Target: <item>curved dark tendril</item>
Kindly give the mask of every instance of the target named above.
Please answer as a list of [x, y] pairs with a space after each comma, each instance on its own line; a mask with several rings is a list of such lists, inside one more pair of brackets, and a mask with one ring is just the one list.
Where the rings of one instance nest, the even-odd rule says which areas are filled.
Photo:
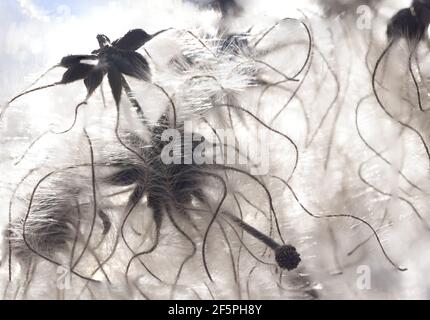
[[[414, 58], [416, 66], [418, 72], [419, 80], [422, 81], [426, 77], [423, 74], [420, 64], [419, 57], [418, 53], [414, 55]], [[427, 88], [424, 83], [424, 87], [427, 95], [429, 95], [430, 94], [428, 88]], [[430, 50], [430, 47], [429, 48]]]
[[[270, 87], [275, 87], [279, 89], [287, 92], [293, 96], [290, 96], [288, 101], [295, 99], [296, 99], [299, 104], [301, 110], [303, 114], [303, 117], [305, 121], [306, 134], [305, 139], [305, 144], [307, 147], [309, 138], [310, 130], [310, 119], [306, 109], [305, 104], [303, 100], [297, 93], [298, 92], [297, 88], [293, 90], [287, 88], [281, 85], [284, 81], [280, 81], [272, 84], [274, 85]], [[267, 91], [263, 91], [267, 88], [268, 84], [261, 92], [257, 103], [257, 107], [256, 116], [260, 116], [262, 94], [265, 95], [263, 94]], [[305, 72], [304, 76], [302, 77], [306, 78], [310, 70], [310, 66]], [[289, 102], [286, 103], [286, 104], [288, 108]], [[298, 89], [300, 86], [299, 84]]]
[[173, 100], [164, 88], [156, 83], [150, 83], [153, 85], [163, 92], [162, 93], [168, 98], [173, 112], [173, 128], [176, 129], [177, 127], [177, 113], [175, 104]]
[[316, 45], [315, 47], [316, 49], [321, 56], [329, 71], [331, 73], [334, 80], [336, 84], [336, 93], [334, 97], [329, 106], [325, 112], [318, 125], [314, 133], [311, 137], [308, 144], [307, 143], [307, 147], [311, 145], [316, 137], [318, 133], [323, 126], [327, 118], [331, 111], [336, 105], [336, 103], [338, 100], [340, 92], [340, 84], [337, 76], [333, 69], [330, 65], [327, 59], [321, 51]]
[[116, 115], [115, 134], [116, 138], [121, 145], [126, 149], [135, 155], [145, 164], [146, 162], [145, 158], [138, 152], [126, 145], [121, 138], [119, 133], [120, 121], [120, 106], [118, 105], [116, 105]]
[[24, 289], [22, 295], [22, 299], [25, 300], [26, 300], [28, 291], [30, 286], [31, 280], [33, 279], [34, 273], [36, 269], [36, 266], [32, 257], [28, 266], [24, 283]]
[[[265, 218], [269, 221], [270, 226], [269, 235], [272, 236], [273, 236], [273, 215], [269, 213], [270, 214], [268, 214], [254, 204], [241, 193], [236, 193], [239, 194], [242, 198], [242, 199], [252, 207], [257, 210], [257, 214], [259, 212], [261, 212]], [[239, 211], [240, 213], [240, 217], [243, 221], [243, 216], [241, 208]], [[266, 254], [268, 247], [266, 247], [263, 253], [263, 257]], [[238, 204], [239, 209], [240, 208], [240, 204]], [[243, 228], [242, 231], [242, 237], [243, 235]]]
[[267, 186], [256, 177], [248, 172], [238, 168], [215, 164], [216, 165], [211, 165], [215, 168], [221, 168], [219, 169], [234, 171], [244, 175], [250, 178], [259, 184], [264, 190], [266, 194], [269, 201], [270, 210], [274, 217], [275, 223], [276, 228], [279, 236], [283, 244], [285, 244], [285, 241], [283, 237], [281, 232], [279, 223], [275, 209], [273, 203], [273, 199], [271, 194]]
[[133, 283], [135, 287], [142, 296], [147, 300], [151, 300], [148, 295], [144, 293], [138, 284], [136, 280], [134, 283], [133, 281]]
[[223, 192], [222, 197], [216, 208], [215, 212], [212, 217], [206, 229], [203, 240], [202, 247], [202, 257], [205, 270], [211, 282], [213, 282], [213, 279], [209, 271], [209, 269], [206, 260], [206, 245], [209, 232], [218, 215], [223, 204], [227, 196], [227, 187], [226, 183], [222, 177], [216, 174], [210, 172], [206, 172], [207, 175], [212, 177], [220, 181], [223, 187]]
[[[384, 191], [378, 188], [367, 180], [365, 178], [363, 175], [363, 168], [366, 163], [364, 161], [360, 166], [358, 171], [360, 180], [366, 185], [374, 190], [378, 193], [382, 195], [390, 198], [390, 199], [394, 197], [394, 195], [390, 193]], [[411, 208], [414, 213], [423, 224], [425, 228], [425, 229], [430, 230], [430, 226], [428, 222], [426, 221], [413, 204], [412, 202], [405, 198], [401, 196], [396, 196], [399, 200], [405, 203]]]
[[[309, 28], [306, 24], [302, 22], [302, 23], [306, 30], [308, 37], [309, 42], [307, 56], [305, 61], [303, 65], [296, 75], [292, 77], [295, 78], [303, 72], [309, 63], [309, 67], [304, 76], [296, 88], [293, 94], [282, 108], [274, 117], [270, 122], [270, 125], [273, 124], [280, 115], [288, 106], [297, 94], [303, 85], [305, 80], [306, 79], [308, 75], [310, 70], [310, 66], [309, 61], [310, 63], [312, 58], [313, 59], [312, 51], [313, 45], [312, 34]], [[271, 84], [270, 84], [265, 87], [266, 90], [266, 88], [271, 86]], [[280, 84], [282, 83], [278, 83], [276, 84]]]
[[408, 61], [408, 65], [409, 71], [413, 81], [416, 88], [416, 89], [418, 104], [420, 111], [425, 112], [430, 110], [430, 109], [424, 109], [423, 107], [421, 94], [418, 81], [414, 73], [412, 60], [414, 56], [417, 52], [417, 49], [419, 44], [420, 43], [416, 42], [413, 47], [409, 55]]
[[[53, 175], [64, 170], [65, 169], [57, 169], [47, 174], [38, 181], [33, 190], [31, 194], [29, 203], [23, 224], [23, 240], [26, 245], [31, 252], [45, 260], [57, 266], [61, 266], [62, 264], [54, 260], [49, 257], [42, 254], [35, 250], [27, 240], [26, 231], [26, 225], [31, 212], [31, 210], [35, 195], [40, 185], [46, 180]], [[94, 282], [98, 282], [99, 281], [84, 276], [77, 272], [71, 269], [71, 272], [82, 279]], [[76, 166], [71, 166], [70, 168], [76, 168]]]
[[191, 31], [189, 30], [185, 30], [185, 32], [189, 34], [194, 38], [209, 52], [216, 58], [217, 58], [217, 55], [198, 37]]
[[268, 215], [260, 208], [255, 204], [250, 201], [246, 196], [239, 192], [236, 192], [246, 203], [259, 212], [267, 219], [269, 219]]
[[[138, 253], [134, 254], [127, 264], [126, 269], [125, 275], [127, 282], [129, 281], [128, 276], [129, 271], [131, 267], [132, 262], [136, 259], [144, 255], [151, 253], [158, 247], [160, 235], [161, 220], [157, 222], [157, 219], [161, 219], [161, 216], [156, 216], [154, 213], [154, 220], [156, 220], [156, 230], [155, 239], [152, 246], [148, 249]], [[160, 212], [155, 213], [159, 215], [163, 214]]]
[[[238, 251], [236, 263], [236, 271], [238, 275], [240, 272], [240, 261], [243, 245], [241, 241], [240, 244]], [[236, 194], [234, 194], [234, 199], [239, 212], [239, 216], [242, 221], [244, 217], [242, 208], [237, 198]], [[238, 284], [239, 298], [241, 298], [241, 287], [240, 276], [238, 279]], [[242, 229], [240, 233], [240, 240], [242, 240], [243, 242], [244, 234], [244, 230]]]
[[152, 246], [148, 249], [144, 251], [137, 253], [134, 255], [132, 257], [129, 261], [126, 268], [126, 272], [125, 275], [128, 283], [128, 274], [131, 267], [132, 262], [136, 259], [144, 255], [148, 254], [152, 252], [157, 248], [159, 241], [159, 230], [157, 230], [156, 237], [154, 242]]
[[[221, 230], [228, 247], [231, 259], [232, 266], [234, 274], [234, 279], [240, 288], [240, 285], [237, 275], [236, 267], [233, 255], [232, 248], [227, 235], [222, 225], [218, 220], [217, 223]], [[203, 120], [209, 127], [218, 139], [221, 149], [224, 145], [221, 142], [221, 138], [215, 129], [206, 118], [203, 117]], [[214, 216], [214, 214], [210, 205], [207, 201], [204, 201], [206, 206], [208, 207], [209, 212], [211, 212]], [[236, 195], [234, 195], [234, 198], [239, 207], [240, 212], [242, 212], [239, 205]], [[228, 182], [229, 180], [228, 173], [224, 172], [225, 177]], [[238, 249], [240, 253], [240, 250], [242, 246]], [[240, 294], [240, 289], [239, 290], [239, 296]], [[222, 153], [223, 157], [224, 157], [224, 154]], [[204, 200], [206, 199], [201, 199]], [[243, 237], [243, 232], [242, 235]], [[222, 152], [222, 148], [221, 151]]]
[[[24, 182], [36, 169], [31, 169], [20, 181], [15, 188], [11, 196], [9, 203], [8, 217], [8, 221], [9, 227], [11, 226], [12, 222], [12, 211], [13, 201], [19, 188]], [[8, 270], [9, 282], [13, 281], [12, 280], [12, 256], [13, 252], [11, 240], [10, 235], [8, 238]]]
[[[359, 110], [361, 106], [365, 100], [371, 97], [371, 94], [360, 99], [358, 103], [357, 104], [355, 111], [355, 124], [357, 131], [358, 134], [360, 138], [368, 149], [370, 149], [377, 157], [390, 166], [394, 168], [401, 177], [409, 184], [414, 188], [424, 193], [423, 189], [414, 183], [404, 174], [402, 170], [399, 169], [394, 167], [394, 166], [387, 158], [383, 156], [381, 152], [378, 151], [367, 142], [362, 133], [359, 124]], [[408, 127], [403, 127], [406, 128]]]
[[69, 267], [71, 271], [73, 267], [73, 265], [74, 257], [77, 244], [79, 237], [79, 233], [81, 222], [81, 216], [80, 205], [78, 200], [76, 200], [76, 207], [77, 223], [75, 227], [76, 228], [76, 232], [75, 237], [73, 241], [72, 247], [71, 249], [70, 260]]
[[121, 225], [120, 230], [121, 236], [127, 248], [134, 254], [135, 254], [125, 237], [124, 229], [128, 219], [140, 201], [143, 197], [144, 193], [143, 189], [136, 189], [140, 187], [136, 187], [136, 188], [133, 192], [133, 193], [130, 197], [136, 198], [129, 207]]
[[[301, 74], [312, 59], [312, 49], [313, 45], [312, 34], [308, 26], [304, 22], [300, 21], [305, 28], [308, 36], [308, 49], [307, 56], [304, 63], [300, 69], [291, 79], [294, 79]], [[289, 104], [294, 98], [302, 86], [309, 72], [310, 66], [304, 76], [295, 90], [293, 94], [289, 99], [282, 109], [271, 121], [272, 124], [276, 119]], [[287, 80], [283, 80], [285, 81], [281, 81], [271, 84], [267, 84], [262, 91], [258, 100], [260, 105], [261, 99], [265, 93], [270, 87], [278, 85], [287, 82]], [[272, 29], [280, 23], [278, 22]], [[294, 20], [298, 19], [291, 19]]]
[[[373, 234], [372, 234], [367, 237], [368, 238], [362, 241], [362, 242], [358, 244], [351, 250], [347, 253], [347, 256], [351, 256], [352, 255], [364, 245], [368, 242], [373, 238]], [[379, 227], [377, 231], [381, 230], [384, 224], [384, 223], [388, 216], [388, 210], [386, 209], [383, 217], [381, 220]]]
[[254, 272], [257, 267], [257, 265], [253, 266], [248, 274], [247, 280], [246, 287], [248, 298], [250, 300], [251, 300], [250, 287], [250, 281], [252, 273]]
[[84, 101], [80, 103], [75, 107], [74, 115], [74, 119], [71, 125], [66, 129], [62, 131], [58, 132], [56, 132], [51, 129], [48, 130], [44, 132], [35, 139], [32, 142], [26, 149], [19, 159], [14, 163], [15, 166], [19, 165], [24, 159], [38, 141], [39, 141], [48, 134], [50, 133], [56, 135], [60, 135], [65, 134], [71, 131], [74, 127], [77, 121], [78, 113], [79, 110], [81, 106], [86, 105], [87, 105], [87, 101]]
[[29, 85], [27, 90], [35, 85], [50, 72], [55, 69], [61, 66], [58, 64], [56, 65], [55, 65], [46, 70], [46, 71], [37, 78]]
[[320, 216], [322, 215], [317, 215], [308, 210], [302, 203], [295, 192], [289, 184], [288, 182], [281, 178], [276, 176], [270, 176], [279, 181], [285, 185], [289, 189], [293, 196], [296, 201], [305, 212], [310, 216], [317, 219], [343, 218], [347, 218], [355, 220], [367, 226], [371, 230], [375, 237], [380, 247], [383, 254], [389, 263], [398, 270], [403, 272], [408, 270], [407, 268], [397, 265], [390, 257], [386, 251], [377, 232], [368, 222], [363, 219], [353, 215], [347, 214], [336, 214], [326, 215]]
[[62, 84], [61, 82], [56, 82], [54, 83], [36, 88], [25, 91], [19, 94], [7, 102], [3, 109], [1, 110], [0, 115], [0, 120], [1, 120], [4, 114], [10, 105], [12, 103], [21, 97], [27, 94], [45, 89], [56, 86]]
[[299, 75], [295, 75], [295, 77], [290, 77], [288, 76], [284, 73], [279, 70], [268, 63], [264, 61], [256, 59], [253, 58], [252, 61], [264, 65], [276, 73], [284, 77], [284, 81], [282, 82], [291, 82], [289, 81], [295, 82], [299, 82], [299, 80], [294, 78], [298, 76]]
[[178, 282], [183, 269], [186, 263], [195, 256], [197, 249], [196, 245], [189, 235], [187, 235], [179, 226], [174, 219], [169, 209], [169, 207], [166, 211], [168, 217], [172, 224], [175, 228], [192, 246], [192, 252], [188, 255], [186, 256], [182, 262], [176, 275], [174, 283], [172, 287], [171, 296], [170, 294], [170, 299], [173, 300], [175, 289], [176, 291], [177, 284]]
[[[344, 93], [342, 97], [338, 103], [338, 107], [336, 111], [334, 119], [333, 124], [330, 131], [328, 146], [324, 165], [324, 169], [327, 171], [329, 163], [333, 148], [333, 141], [334, 141], [340, 115], [343, 109], [345, 104], [346, 94], [350, 86], [350, 83], [352, 63], [351, 57], [349, 57], [349, 61], [347, 69], [347, 77], [345, 83], [344, 89]], [[347, 27], [343, 35], [346, 39], [347, 43], [347, 47], [349, 47], [352, 51], [352, 45], [350, 39], [352, 38]], [[340, 86], [339, 89], [340, 91]]]
[[[137, 254], [136, 253], [130, 245], [126, 239], [124, 231], [125, 226], [131, 214], [144, 196], [144, 189], [138, 186], [135, 190], [131, 196], [131, 197], [136, 199], [134, 199], [127, 212], [121, 225], [120, 230], [121, 237], [124, 243], [129, 250], [133, 255], [133, 256]], [[137, 258], [141, 265], [147, 270], [150, 275], [156, 279], [161, 282], [163, 282], [163, 280], [150, 270], [142, 260], [139, 256], [138, 258]]]
[[91, 238], [93, 234], [93, 232], [95, 225], [98, 209], [97, 201], [96, 180], [95, 168], [94, 153], [92, 142], [85, 128], [84, 130], [84, 134], [87, 140], [89, 147], [90, 156], [91, 162], [91, 180], [93, 207], [93, 214], [89, 232], [88, 237], [86, 241], [83, 249], [77, 259], [74, 263], [72, 267], [71, 271], [73, 271], [79, 263], [86, 251], [89, 247]]
[[306, 24], [298, 19], [289, 17], [285, 17], [287, 18], [284, 18], [275, 23], [274, 25], [264, 32], [262, 36], [254, 43], [253, 48], [254, 49], [256, 48], [261, 41], [279, 25], [283, 22], [286, 21], [293, 21], [298, 22], [301, 24], [309, 31]]
[[271, 127], [264, 122], [251, 112], [244, 108], [239, 106], [236, 106], [228, 104], [221, 104], [213, 106], [216, 107], [224, 107], [236, 109], [241, 111], [247, 114], [253, 118], [264, 127], [269, 130], [275, 133], [288, 140], [292, 145], [295, 150], [295, 157], [294, 166], [292, 172], [288, 181], [291, 180], [298, 165], [299, 155], [299, 151], [297, 146], [293, 140], [285, 134]]
[[51, 84], [50, 84], [35, 88], [28, 90], [19, 94], [11, 99], [7, 104], [8, 105], [12, 103], [21, 97], [30, 93], [38, 91], [52, 87], [62, 84], [61, 82], [56, 82]]
[[124, 90], [125, 91], [130, 102], [138, 115], [143, 121], [146, 124], [147, 120], [139, 103], [135, 97], [134, 96], [133, 91], [130, 86], [124, 75], [121, 74], [121, 83]]
[[226, 243], [228, 249], [233, 272], [234, 276], [234, 281], [237, 285], [238, 283], [238, 278], [236, 270], [235, 259], [234, 259], [232, 247], [227, 235], [227, 234], [222, 224], [218, 221], [217, 222], [217, 223], [222, 233], [224, 239]]
[[93, 257], [97, 263], [97, 267], [95, 272], [94, 270], [91, 274], [91, 276], [94, 276], [97, 271], [100, 269], [103, 275], [106, 279], [108, 283], [109, 284], [111, 285], [112, 283], [109, 277], [104, 268], [104, 263], [100, 261], [100, 260], [95, 251], [94, 252], [94, 248], [88, 247], [89, 252]]
[[376, 78], [377, 72], [382, 61], [394, 44], [396, 40], [391, 40], [391, 41], [380, 56], [377, 61], [375, 67], [372, 77], [372, 86], [373, 92], [379, 105], [386, 115], [387, 115], [394, 121], [414, 132], [420, 139], [425, 149], [427, 156], [429, 160], [429, 166], [430, 164], [430, 151], [423, 137], [419, 131], [411, 126], [395, 118], [386, 108], [381, 100], [378, 93], [376, 89]]
[[[98, 270], [102, 269], [104, 265], [108, 263], [109, 261], [114, 255], [119, 242], [119, 235], [117, 234], [115, 238], [115, 241], [112, 250], [106, 258], [105, 260], [100, 263], [99, 264], [95, 270], [91, 273], [91, 276], [94, 276], [97, 272]], [[79, 295], [79, 297], [80, 297], [88, 286], [90, 282], [88, 281], [87, 280], [81, 291]]]

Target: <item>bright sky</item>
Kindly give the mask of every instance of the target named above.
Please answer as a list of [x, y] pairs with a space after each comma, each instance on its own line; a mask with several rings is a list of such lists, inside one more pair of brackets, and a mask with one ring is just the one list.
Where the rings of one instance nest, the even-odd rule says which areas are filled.
[[[51, 60], [56, 53], [54, 49], [47, 50], [47, 42], [49, 38], [57, 38], [53, 34], [56, 29], [60, 32], [61, 29], [66, 29], [66, 26], [72, 22], [72, 17], [82, 16], [101, 3], [106, 3], [106, 1], [98, 0], [87, 1], [83, 0], [0, 0], [0, 102], [4, 102], [7, 98], [2, 95], [9, 95], [21, 87], [20, 84], [22, 78], [32, 72], [37, 72], [39, 68]], [[57, 48], [64, 47], [65, 39], [62, 41], [57, 41]]]
[[68, 54], [89, 53], [98, 46], [95, 37], [98, 33], [103, 33], [114, 39], [121, 36], [130, 29], [137, 28], [142, 28], [151, 33], [168, 27], [187, 28], [210, 24], [214, 21], [214, 16], [209, 17], [197, 11], [196, 7], [189, 4], [184, 6], [182, 0], [90, 0], [0, 0], [0, 104], [5, 102], [15, 93], [31, 82], [31, 78], [58, 62], [61, 57]]
[[[143, 28], [149, 32], [154, 32], [168, 27], [187, 28], [209, 25], [214, 22], [214, 16], [200, 12], [190, 5], [184, 7], [183, 0], [30, 0], [0, 0], [0, 104], [5, 102], [15, 93], [31, 82], [31, 78], [38, 74], [48, 67], [58, 62], [62, 56], [74, 53], [88, 53], [98, 45], [94, 37], [99, 33], [103, 33], [114, 39], [132, 28]], [[250, 12], [250, 24], [258, 23], [263, 15], [270, 16], [276, 19], [284, 17], [294, 11], [294, 7], [302, 7], [313, 0], [243, 0]], [[409, 0], [395, 0], [400, 1], [409, 2]]]

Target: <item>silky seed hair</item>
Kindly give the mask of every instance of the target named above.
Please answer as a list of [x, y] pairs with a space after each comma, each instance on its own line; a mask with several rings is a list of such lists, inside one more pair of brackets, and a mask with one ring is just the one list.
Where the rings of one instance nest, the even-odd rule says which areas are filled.
[[[355, 192], [381, 196], [402, 202], [423, 227], [427, 228], [426, 215], [413, 199], [414, 191], [425, 196], [425, 188], [411, 173], [396, 166], [386, 152], [375, 147], [364, 133], [364, 101], [376, 105], [399, 126], [398, 139], [411, 132], [427, 147], [423, 133], [414, 126], [414, 114], [400, 120], [383, 101], [385, 77], [378, 79], [385, 54], [375, 63], [369, 95], [356, 103], [342, 74], [336, 50], [325, 50], [315, 19], [304, 13], [302, 19], [285, 18], [255, 34], [251, 26], [232, 36], [224, 30], [212, 32], [174, 29], [162, 30], [167, 39], [172, 35], [177, 48], [166, 65], [160, 64], [157, 51], [143, 48], [145, 55], [126, 54], [119, 50], [134, 52], [151, 37], [141, 29], [134, 29], [112, 43], [106, 35], [98, 35], [99, 48], [86, 57], [97, 56], [106, 72], [104, 79], [99, 73], [89, 77], [92, 67], [80, 66], [85, 56], [70, 56], [62, 62], [71, 61], [64, 80], [83, 78], [88, 97], [75, 109], [74, 116], [62, 131], [50, 130], [32, 142], [15, 163], [18, 168], [32, 161], [32, 149], [40, 148], [49, 132], [70, 145], [69, 133], [80, 135], [80, 155], [68, 161], [73, 163], [46, 169], [32, 185], [18, 188], [27, 196], [12, 199], [10, 223], [5, 232], [5, 246], [9, 251], [9, 280], [23, 279], [23, 297], [30, 297], [40, 284], [40, 267], [53, 268], [68, 266], [74, 282], [76, 296], [97, 297], [101, 285], [106, 285], [107, 294], [114, 296], [111, 288], [119, 282], [123, 296], [144, 298], [224, 297], [227, 293], [216, 288], [236, 287], [229, 295], [241, 298], [257, 297], [257, 282], [261, 295], [273, 296], [279, 291], [281, 295], [317, 298], [321, 295], [312, 286], [325, 270], [315, 270], [315, 262], [328, 260], [326, 252], [316, 255], [310, 248], [313, 239], [328, 226], [326, 236], [334, 239], [324, 250], [333, 250], [340, 275], [346, 268], [344, 261], [366, 262], [368, 246], [377, 245], [380, 250], [372, 255], [382, 267], [392, 271], [406, 271], [401, 262], [407, 260], [385, 240], [385, 234], [391, 230], [390, 221], [396, 218], [387, 207], [383, 214], [364, 215], [361, 209], [344, 211], [332, 203], [328, 215], [322, 208], [326, 202], [317, 195], [311, 211], [308, 193], [311, 187], [320, 183], [319, 165], [329, 181], [340, 159], [341, 140], [345, 132], [325, 134], [341, 122], [331, 121], [330, 114], [345, 121], [345, 111], [351, 114], [360, 146], [371, 154], [343, 155], [357, 165], [342, 172], [348, 181], [345, 199]], [[278, 147], [284, 151], [280, 158], [285, 164], [263, 176], [251, 174], [251, 167], [259, 160], [249, 156], [247, 165], [233, 165], [224, 163], [167, 165], [160, 156], [168, 141], [162, 141], [161, 136], [166, 129], [177, 129], [182, 137], [188, 133], [198, 141], [204, 141], [208, 148], [215, 145], [222, 151], [233, 150], [236, 155], [247, 153], [238, 142], [244, 139], [244, 128], [250, 132], [265, 132], [270, 148]], [[79, 110], [89, 102], [95, 90], [102, 90], [103, 81], [113, 94], [103, 94], [104, 113], [101, 119], [86, 121], [83, 129], [76, 126]], [[402, 181], [401, 196], [375, 182], [380, 173], [368, 177], [367, 171], [375, 159], [392, 168]], [[321, 77], [329, 89], [319, 105], [325, 110], [319, 117], [310, 112], [306, 97], [314, 84], [313, 78], [319, 67], [327, 69], [327, 77]], [[293, 73], [288, 63], [276, 64], [268, 57], [279, 40], [284, 41], [282, 49], [301, 58]], [[311, 117], [306, 140], [298, 139], [290, 125], [299, 104], [305, 119]], [[216, 135], [216, 128], [233, 129], [236, 144], [230, 146], [219, 137], [212, 142], [203, 127]], [[347, 253], [339, 250], [341, 236], [357, 236], [356, 228], [365, 230], [364, 237], [355, 238]], [[301, 40], [274, 39], [286, 25], [295, 30]], [[300, 234], [301, 222], [306, 216], [316, 223], [308, 234]], [[158, 115], [151, 116], [146, 103], [157, 95]], [[247, 138], [256, 144], [268, 143], [250, 134]], [[324, 160], [309, 155], [324, 148]], [[187, 120], [196, 125], [190, 133], [185, 130]], [[184, 144], [179, 140], [173, 148], [184, 152]], [[337, 189], [342, 182], [333, 179], [330, 189]], [[314, 168], [308, 175], [302, 172], [314, 161]], [[353, 224], [351, 229], [340, 230], [344, 222]], [[413, 98], [404, 100], [409, 107], [416, 105]], [[273, 99], [268, 93], [275, 88], [278, 99]], [[13, 297], [12, 290], [7, 289], [4, 296]], [[320, 185], [328, 194], [333, 195], [327, 186]], [[417, 8], [423, 3], [415, 1], [412, 5]], [[131, 57], [140, 64], [129, 64]], [[301, 289], [291, 289], [296, 282]], [[320, 144], [327, 139], [327, 148]], [[412, 81], [419, 84], [419, 76]], [[72, 65], [80, 67], [71, 71]], [[51, 161], [57, 156], [52, 152]]]

